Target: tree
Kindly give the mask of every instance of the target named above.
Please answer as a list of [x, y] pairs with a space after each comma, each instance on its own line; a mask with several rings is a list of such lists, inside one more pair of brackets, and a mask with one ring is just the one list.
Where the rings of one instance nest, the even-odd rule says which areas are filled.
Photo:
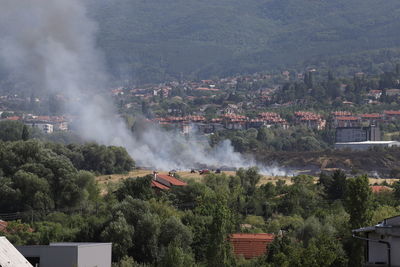
[[120, 187], [116, 192], [116, 196], [121, 202], [125, 197], [130, 196], [137, 199], [147, 200], [154, 196], [154, 191], [151, 187], [152, 176], [150, 175], [144, 176], [146, 177], [129, 178], [123, 181], [122, 185]]
[[252, 167], [246, 170], [242, 168], [239, 169], [236, 173], [236, 174], [240, 179], [241, 184], [244, 190], [245, 195], [248, 196], [253, 196], [256, 190], [256, 186], [257, 184], [260, 180], [262, 176], [258, 173], [258, 168], [256, 167]]
[[25, 141], [29, 139], [29, 131], [27, 126], [25, 124], [23, 127], [21, 139]]
[[233, 231], [234, 227], [233, 222], [233, 215], [228, 207], [227, 198], [224, 194], [220, 194], [212, 196], [206, 196], [201, 202], [199, 206], [195, 210], [201, 215], [210, 216], [211, 222], [208, 228], [206, 247], [206, 257], [209, 267], [226, 266], [231, 266], [233, 258], [232, 257], [232, 253], [230, 245], [227, 239], [229, 234]]
[[[360, 176], [348, 179], [346, 183], [346, 188], [344, 205], [346, 210], [350, 216], [349, 222], [351, 229], [356, 229], [362, 227], [364, 227], [370, 223], [371, 218], [372, 192], [369, 186], [369, 181], [367, 176]], [[350, 242], [348, 254], [351, 255], [349, 263], [349, 266], [361, 266], [363, 255], [363, 244], [361, 240], [353, 240], [348, 241]]]
[[190, 245], [192, 242], [192, 234], [190, 230], [187, 226], [183, 225], [181, 221], [175, 217], [171, 217], [162, 224], [160, 234], [159, 240], [161, 245], [167, 248], [170, 244], [174, 244], [174, 246], [178, 246], [186, 251], [190, 250]]
[[346, 209], [350, 216], [350, 221], [349, 219], [350, 226], [354, 229], [359, 228], [365, 226], [369, 223], [371, 218], [372, 192], [369, 186], [369, 181], [367, 176], [357, 176], [359, 177], [347, 179], [344, 205]]
[[343, 199], [346, 188], [346, 174], [341, 170], [336, 170], [331, 176], [321, 173], [319, 182], [324, 186], [326, 195], [328, 199], [332, 200]]
[[178, 245], [173, 242], [168, 245], [168, 246], [162, 259], [160, 265], [162, 267], [168, 267], [172, 266], [177, 267], [191, 267], [195, 266], [195, 262], [193, 257], [191, 253], [189, 253]]
[[303, 252], [302, 258], [302, 262], [301, 266], [316, 266], [314, 267], [330, 266], [334, 267], [347, 266], [346, 256], [340, 243], [331, 236], [324, 234], [320, 234], [311, 239], [308, 245]]
[[23, 136], [23, 131], [24, 125], [22, 122], [16, 121], [0, 121], [0, 140], [5, 141], [16, 141], [20, 140]]
[[101, 234], [102, 240], [108, 242], [112, 242], [113, 250], [113, 257], [114, 261], [119, 261], [122, 257], [127, 255], [128, 250], [133, 246], [133, 238], [134, 230], [133, 226], [129, 225], [124, 217], [122, 213], [117, 213], [115, 217], [105, 228]]

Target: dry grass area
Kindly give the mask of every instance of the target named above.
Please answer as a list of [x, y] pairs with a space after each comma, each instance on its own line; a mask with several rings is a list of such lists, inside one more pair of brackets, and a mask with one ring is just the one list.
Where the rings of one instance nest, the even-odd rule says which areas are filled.
[[[107, 175], [97, 176], [96, 180], [100, 184], [116, 183], [128, 178], [133, 177], [140, 177], [148, 175], [153, 173], [152, 170], [137, 169], [126, 174], [119, 174]], [[194, 173], [190, 173], [189, 171], [178, 171], [177, 173], [181, 179], [185, 180], [192, 179], [201, 181], [204, 177], [204, 175], [200, 175], [198, 172]], [[275, 182], [280, 179], [282, 179], [290, 181], [291, 177], [266, 176], [263, 176], [261, 180], [260, 179], [260, 184], [264, 184], [268, 182]], [[228, 176], [235, 175], [235, 171], [225, 171], [221, 172]], [[160, 173], [169, 173], [166, 171], [160, 171]]]
[[[122, 174], [106, 175], [98, 176], [96, 179], [101, 188], [101, 192], [104, 194], [106, 192], [107, 186], [114, 186], [123, 180], [131, 177], [135, 178], [136, 177], [140, 177], [145, 176], [149, 174], [152, 174], [152, 170], [137, 169], [126, 174]], [[275, 184], [278, 180], [284, 180], [288, 185], [292, 184], [291, 176], [270, 176], [264, 175], [259, 182], [258, 185], [262, 185], [271, 182]], [[198, 173], [191, 173], [188, 171], [180, 171], [176, 173], [184, 180], [193, 179], [198, 181], [202, 181], [205, 176]], [[370, 178], [370, 184], [380, 184], [386, 181], [389, 185], [400, 180], [400, 179], [386, 179]], [[231, 175], [235, 175], [235, 171], [224, 171], [224, 173], [229, 176]], [[319, 177], [314, 177], [316, 183]], [[159, 173], [169, 173], [166, 171], [162, 171]]]
[[392, 184], [400, 180], [400, 179], [389, 179], [373, 178], [369, 178], [370, 183], [371, 185], [376, 184], [381, 184], [386, 181], [386, 183], [391, 184]]

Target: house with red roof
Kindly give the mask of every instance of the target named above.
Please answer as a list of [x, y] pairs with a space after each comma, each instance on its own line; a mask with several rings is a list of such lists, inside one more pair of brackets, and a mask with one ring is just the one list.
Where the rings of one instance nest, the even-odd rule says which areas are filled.
[[359, 117], [355, 116], [338, 116], [340, 117], [335, 117], [333, 121], [336, 128], [337, 127], [356, 127], [360, 126], [361, 120]]
[[168, 190], [171, 188], [167, 186], [166, 186], [163, 184], [157, 181], [153, 180], [151, 182], [151, 187], [155, 189], [162, 190]]
[[351, 112], [347, 111], [335, 111], [330, 114], [334, 117], [339, 117], [350, 116], [354, 115]]
[[383, 119], [383, 116], [381, 114], [375, 113], [371, 113], [373, 114], [361, 114], [359, 115], [361, 119], [362, 122], [368, 122], [370, 124], [375, 124]]
[[185, 186], [188, 184], [187, 183], [171, 175], [161, 174], [156, 173], [158, 172], [154, 172], [154, 176], [152, 184], [152, 186], [156, 188], [165, 190], [168, 188], [179, 186]]
[[367, 95], [369, 97], [377, 100], [381, 97], [382, 93], [382, 90], [370, 90]]
[[370, 186], [370, 187], [373, 193], [377, 194], [385, 192], [392, 192], [393, 190], [393, 188], [387, 186], [377, 185], [374, 185]]
[[388, 96], [396, 96], [400, 95], [400, 89], [386, 89], [385, 93], [387, 97]]
[[384, 112], [384, 116], [385, 120], [395, 120], [400, 119], [400, 110], [385, 110]]
[[303, 125], [309, 128], [321, 130], [325, 128], [326, 124], [326, 120], [323, 119], [321, 115], [311, 112], [299, 111], [294, 113], [296, 119], [296, 123]]
[[22, 120], [22, 117], [16, 116], [13, 116], [5, 118], [5, 120], [13, 121], [17, 121]]
[[275, 237], [275, 234], [261, 233], [254, 234], [242, 233], [238, 233], [229, 235], [229, 240], [232, 245], [233, 249], [235, 255], [244, 257], [246, 259], [250, 259], [262, 256], [266, 254], [268, 250], [268, 246], [272, 243]]

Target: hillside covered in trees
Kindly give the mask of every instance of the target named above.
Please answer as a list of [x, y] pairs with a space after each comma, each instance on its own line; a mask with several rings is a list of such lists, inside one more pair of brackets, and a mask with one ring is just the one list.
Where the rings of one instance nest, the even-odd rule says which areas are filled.
[[[399, 57], [398, 47], [400, 43], [398, 14], [400, 7], [400, 2], [393, 0], [383, 1], [369, 0], [339, 1], [291, 0], [250, 0], [245, 2], [236, 0], [213, 1], [209, 0], [199, 1], [153, 0], [149, 1], [135, 0], [122, 0], [117, 2], [106, 0], [97, 1], [90, 0], [88, 12], [99, 24], [98, 45], [104, 51], [111, 71], [118, 77], [143, 82], [185, 77], [207, 77], [215, 75], [229, 75], [233, 73], [252, 72], [279, 67], [311, 63], [337, 65], [349, 60], [364, 71], [375, 68], [373, 64]], [[381, 49], [390, 49], [391, 57], [382, 57]]]

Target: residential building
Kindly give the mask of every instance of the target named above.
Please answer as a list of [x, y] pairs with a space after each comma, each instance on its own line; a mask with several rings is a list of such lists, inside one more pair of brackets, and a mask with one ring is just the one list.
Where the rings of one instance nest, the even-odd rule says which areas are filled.
[[324, 129], [326, 125], [326, 120], [323, 119], [321, 115], [310, 112], [299, 111], [294, 113], [296, 119], [296, 123], [303, 125], [309, 128], [320, 130]]
[[335, 139], [337, 143], [350, 142], [376, 141], [380, 141], [381, 139], [381, 135], [379, 127], [377, 127], [373, 125], [372, 125], [368, 127], [340, 127], [336, 128], [336, 139]]
[[240, 113], [242, 113], [243, 112], [242, 107], [241, 109], [238, 105], [232, 104], [228, 104], [227, 107], [224, 108], [223, 113], [229, 115], [234, 115]]
[[367, 95], [367, 96], [376, 100], [377, 100], [381, 97], [382, 93], [382, 90], [370, 90]]
[[111, 243], [50, 243], [50, 245], [19, 246], [17, 248], [22, 255], [24, 255], [31, 264], [36, 267], [74, 267], [79, 266], [86, 267], [90, 267], [94, 266], [99, 267], [111, 267], [112, 245]]
[[386, 89], [386, 96], [396, 96], [400, 95], [400, 89]]
[[365, 241], [366, 249], [364, 266], [368, 267], [377, 266], [384, 266], [399, 267], [400, 265], [400, 248], [400, 216], [395, 216], [384, 220], [376, 225], [353, 230], [353, 237]]
[[361, 121], [363, 124], [365, 123], [369, 125], [376, 125], [383, 120], [383, 115], [375, 113], [372, 114], [360, 114]]
[[269, 244], [273, 242], [275, 235], [266, 233], [249, 234], [245, 233], [238, 233], [230, 235], [229, 240], [232, 245], [233, 249], [235, 255], [244, 257], [246, 259], [251, 259], [257, 257], [263, 256], [267, 253]]
[[41, 131], [48, 134], [53, 133], [54, 129], [53, 125], [52, 124], [44, 123], [27, 123], [25, 124], [31, 127], [40, 129]]
[[161, 184], [169, 188], [176, 186], [186, 186], [187, 184], [187, 183], [171, 175], [159, 174], [156, 172], [154, 172], [153, 175], [153, 181], [157, 182], [151, 185], [158, 187], [159, 184]]
[[371, 189], [374, 194], [386, 193], [389, 192], [389, 193], [393, 191], [394, 189], [390, 187], [381, 185], [373, 185], [369, 187], [371, 188]]
[[346, 111], [334, 111], [336, 112], [332, 112], [331, 114], [334, 118], [339, 117], [346, 117], [354, 115], [350, 112]]
[[334, 117], [333, 122], [334, 126], [337, 127], [356, 127], [361, 126], [361, 120], [359, 117], [353, 116], [337, 116], [339, 117]]
[[393, 110], [387, 110], [389, 111], [384, 111], [384, 116], [385, 120], [396, 120], [400, 119], [400, 110], [395, 111]]

